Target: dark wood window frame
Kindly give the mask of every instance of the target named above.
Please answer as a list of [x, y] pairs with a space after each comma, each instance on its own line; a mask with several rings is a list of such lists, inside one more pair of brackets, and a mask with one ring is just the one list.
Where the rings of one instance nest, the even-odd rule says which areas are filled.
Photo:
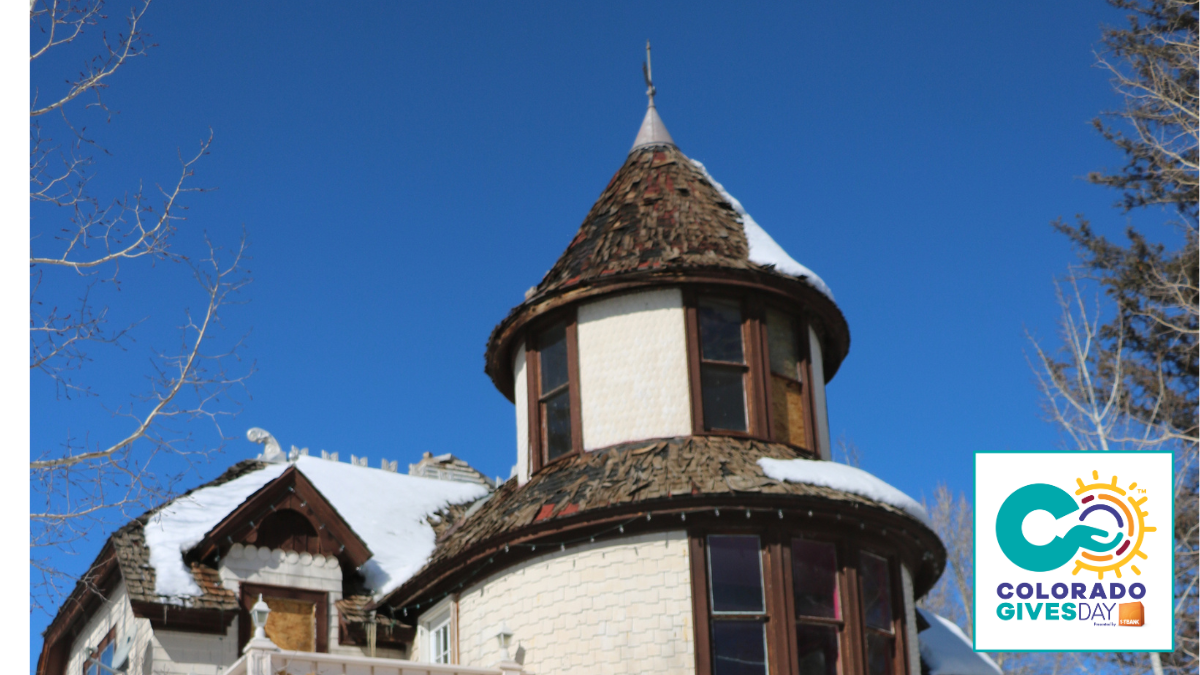
[[[116, 626], [113, 626], [101, 640], [96, 644], [94, 653], [92, 658], [101, 659], [104, 652], [110, 645], [114, 647], [114, 654], [115, 656]], [[85, 654], [81, 672], [85, 675], [89, 674], [89, 659]], [[100, 668], [93, 668], [100, 675], [108, 675], [107, 671]]]
[[[855, 550], [856, 571], [861, 568], [861, 553], [869, 553], [887, 562], [891, 607], [891, 635], [893, 642], [892, 675], [908, 675], [909, 663], [907, 657], [908, 649], [916, 649], [917, 645], [907, 645], [906, 616], [906, 609], [904, 604], [902, 576], [899, 563], [894, 556], [882, 552], [871, 547], [862, 547]], [[865, 617], [861, 616], [862, 612], [861, 599], [856, 599], [855, 609], [860, 615], [857, 628], [861, 633], [859, 656], [862, 662], [861, 672], [867, 673], [867, 633], [876, 630], [866, 626]], [[861, 578], [854, 588], [861, 596]]]
[[768, 672], [772, 675], [789, 675], [798, 672], [799, 664], [796, 644], [796, 621], [792, 580], [791, 540], [802, 539], [834, 544], [837, 554], [837, 581], [841, 619], [822, 621], [805, 617], [801, 623], [827, 623], [840, 626], [838, 675], [866, 674], [867, 664], [866, 626], [861, 604], [860, 553], [865, 550], [888, 561], [894, 643], [892, 675], [920, 675], [909, 672], [908, 651], [916, 646], [907, 644], [904, 600], [898, 559], [862, 545], [856, 540], [807, 532], [781, 525], [765, 527], [742, 527], [700, 528], [689, 531], [689, 545], [694, 626], [696, 675], [713, 675], [709, 587], [707, 536], [723, 534], [753, 534], [760, 537], [765, 598]]
[[[799, 310], [764, 301], [753, 293], [731, 293], [728, 289], [702, 288], [683, 289], [693, 435], [717, 435], [756, 438], [787, 444], [815, 457], [819, 455], [816, 436], [816, 423], [811, 362], [808, 343], [808, 326]], [[747, 431], [707, 429], [704, 418], [701, 372], [704, 363], [701, 352], [698, 308], [701, 301], [708, 299], [738, 303], [742, 313], [742, 331], [746, 373], [744, 381], [747, 413]], [[801, 365], [806, 447], [795, 444], [786, 439], [773, 439], [771, 372], [766, 322], [768, 309], [783, 313], [791, 319], [799, 341], [798, 348]]]
[[241, 653], [253, 633], [253, 626], [249, 613], [250, 608], [256, 603], [259, 595], [311, 602], [315, 605], [316, 620], [314, 642], [315, 653], [328, 653], [329, 623], [330, 616], [328, 592], [297, 588], [245, 582], [240, 584], [239, 640], [238, 653]]
[[[530, 460], [530, 475], [534, 474], [550, 463], [560, 461], [583, 451], [582, 418], [576, 312], [572, 309], [551, 316], [531, 326], [525, 339], [526, 357], [526, 378], [528, 397], [528, 429]], [[545, 440], [545, 423], [542, 412], [543, 394], [541, 390], [541, 374], [538, 339], [540, 335], [559, 324], [564, 324], [567, 357], [568, 379], [567, 383], [571, 418], [571, 450], [550, 461]]]
[[776, 442], [785, 443], [819, 457], [817, 446], [815, 403], [814, 399], [812, 365], [808, 335], [808, 323], [797, 310], [768, 302], [762, 314], [763, 327], [760, 331], [762, 343], [761, 348], [764, 360], [764, 381], [763, 392], [765, 399], [764, 407], [767, 415], [767, 436], [772, 436], [775, 425], [774, 414], [773, 388], [771, 384], [771, 377], [788, 377], [776, 373], [771, 369], [767, 324], [767, 310], [772, 310], [784, 315], [790, 320], [798, 343], [797, 347], [800, 364], [800, 380], [794, 380], [801, 385], [803, 406], [805, 446], [800, 446], [787, 439], [771, 439]]

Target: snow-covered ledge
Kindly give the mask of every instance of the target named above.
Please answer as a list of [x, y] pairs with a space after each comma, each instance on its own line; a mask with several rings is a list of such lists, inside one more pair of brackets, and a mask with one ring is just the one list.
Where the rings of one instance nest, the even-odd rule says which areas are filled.
[[376, 658], [322, 653], [279, 650], [261, 650], [248, 648], [245, 655], [229, 667], [222, 675], [308, 675], [314, 673], [371, 673], [375, 675], [409, 675], [417, 673], [424, 675], [527, 675], [521, 665], [511, 661], [498, 663], [492, 667], [473, 667], [449, 664], [436, 664], [398, 659]]
[[928, 610], [917, 608], [929, 627], [918, 634], [920, 655], [931, 675], [1003, 675], [1002, 670], [986, 653], [974, 651], [971, 641], [954, 623]]
[[826, 487], [861, 496], [900, 509], [933, 530], [927, 511], [917, 502], [906, 494], [864, 470], [826, 460], [760, 458], [757, 462], [767, 476], [775, 480]]

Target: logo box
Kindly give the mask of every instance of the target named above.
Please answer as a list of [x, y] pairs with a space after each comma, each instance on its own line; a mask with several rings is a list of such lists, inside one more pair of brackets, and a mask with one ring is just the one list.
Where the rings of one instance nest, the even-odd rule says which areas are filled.
[[1173, 651], [1173, 459], [1170, 452], [1125, 452], [977, 453], [975, 459], [975, 649], [982, 651]]

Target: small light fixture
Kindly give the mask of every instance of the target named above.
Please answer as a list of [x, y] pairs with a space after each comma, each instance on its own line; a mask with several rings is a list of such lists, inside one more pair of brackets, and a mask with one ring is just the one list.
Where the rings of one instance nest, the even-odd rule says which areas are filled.
[[498, 645], [501, 651], [501, 657], [503, 661], [510, 661], [511, 659], [509, 652], [513, 635], [513, 633], [508, 627], [506, 623], [502, 623], [495, 636], [497, 639]]
[[265, 629], [270, 611], [269, 606], [264, 602], [261, 592], [258, 599], [250, 611], [252, 622], [255, 628], [254, 638], [266, 638]]

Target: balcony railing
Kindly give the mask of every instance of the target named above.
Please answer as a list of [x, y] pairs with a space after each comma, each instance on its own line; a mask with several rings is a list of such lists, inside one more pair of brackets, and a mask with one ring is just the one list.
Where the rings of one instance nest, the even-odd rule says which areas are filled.
[[485, 668], [456, 665], [426, 663], [406, 660], [320, 653], [279, 650], [272, 645], [266, 648], [247, 645], [246, 653], [225, 671], [224, 675], [493, 675], [526, 675], [520, 665], [510, 661], [503, 661], [492, 667]]

